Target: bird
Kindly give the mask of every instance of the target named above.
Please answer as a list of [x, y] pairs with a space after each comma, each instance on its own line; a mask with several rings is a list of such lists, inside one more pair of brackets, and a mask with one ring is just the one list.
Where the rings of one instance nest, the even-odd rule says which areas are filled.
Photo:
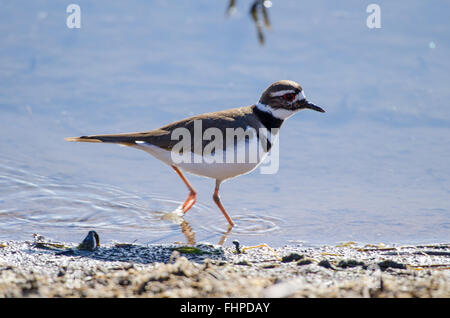
[[141, 132], [82, 136], [64, 138], [68, 141], [79, 142], [111, 143], [143, 150], [171, 167], [181, 179], [188, 189], [189, 194], [180, 208], [183, 215], [196, 203], [197, 192], [185, 176], [183, 171], [195, 175], [215, 179], [215, 185], [213, 199], [231, 228], [235, 225], [222, 203], [219, 193], [220, 185], [225, 181], [238, 176], [249, 173], [258, 167], [268, 154], [273, 145], [277, 140], [279, 130], [285, 120], [301, 110], [308, 109], [323, 113], [325, 110], [307, 100], [302, 87], [296, 82], [289, 80], [281, 80], [273, 83], [264, 90], [257, 103], [251, 105], [197, 115], [174, 122], [153, 130]]

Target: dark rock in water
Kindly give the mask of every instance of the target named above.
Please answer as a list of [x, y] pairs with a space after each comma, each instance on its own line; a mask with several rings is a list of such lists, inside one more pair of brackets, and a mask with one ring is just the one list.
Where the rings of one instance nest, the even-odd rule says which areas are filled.
[[281, 261], [285, 263], [287, 262], [291, 262], [300, 260], [304, 258], [304, 256], [296, 253], [292, 253], [288, 255], [283, 257]]
[[100, 246], [100, 242], [99, 235], [94, 231], [89, 231], [88, 234], [83, 241], [79, 244], [78, 248], [81, 250], [87, 250], [92, 251], [96, 249], [96, 248]]
[[241, 254], [240, 246], [240, 242], [238, 240], [234, 240], [232, 243], [235, 245], [236, 251], [237, 254]]

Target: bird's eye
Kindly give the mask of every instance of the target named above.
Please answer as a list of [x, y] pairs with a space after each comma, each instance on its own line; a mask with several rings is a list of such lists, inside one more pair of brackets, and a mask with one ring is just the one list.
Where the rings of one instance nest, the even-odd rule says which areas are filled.
[[290, 102], [294, 100], [295, 96], [295, 94], [291, 93], [287, 93], [289, 94], [282, 95], [283, 99]]

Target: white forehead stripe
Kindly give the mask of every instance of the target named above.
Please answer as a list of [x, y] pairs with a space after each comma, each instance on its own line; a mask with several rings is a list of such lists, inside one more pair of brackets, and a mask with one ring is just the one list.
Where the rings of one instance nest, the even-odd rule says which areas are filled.
[[294, 102], [297, 101], [301, 100], [306, 99], [306, 97], [303, 91], [302, 91], [298, 94], [297, 94], [294, 100]]
[[272, 93], [271, 92], [271, 97], [276, 97], [291, 93], [295, 93], [295, 91], [293, 90], [283, 90], [281, 91], [276, 92]]

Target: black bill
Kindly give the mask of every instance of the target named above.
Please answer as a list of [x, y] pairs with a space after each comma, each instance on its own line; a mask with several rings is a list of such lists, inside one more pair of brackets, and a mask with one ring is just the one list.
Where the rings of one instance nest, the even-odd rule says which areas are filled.
[[306, 108], [314, 110], [320, 112], [325, 113], [325, 110], [318, 106], [314, 104], [307, 101], [305, 101], [304, 106], [304, 108]]

